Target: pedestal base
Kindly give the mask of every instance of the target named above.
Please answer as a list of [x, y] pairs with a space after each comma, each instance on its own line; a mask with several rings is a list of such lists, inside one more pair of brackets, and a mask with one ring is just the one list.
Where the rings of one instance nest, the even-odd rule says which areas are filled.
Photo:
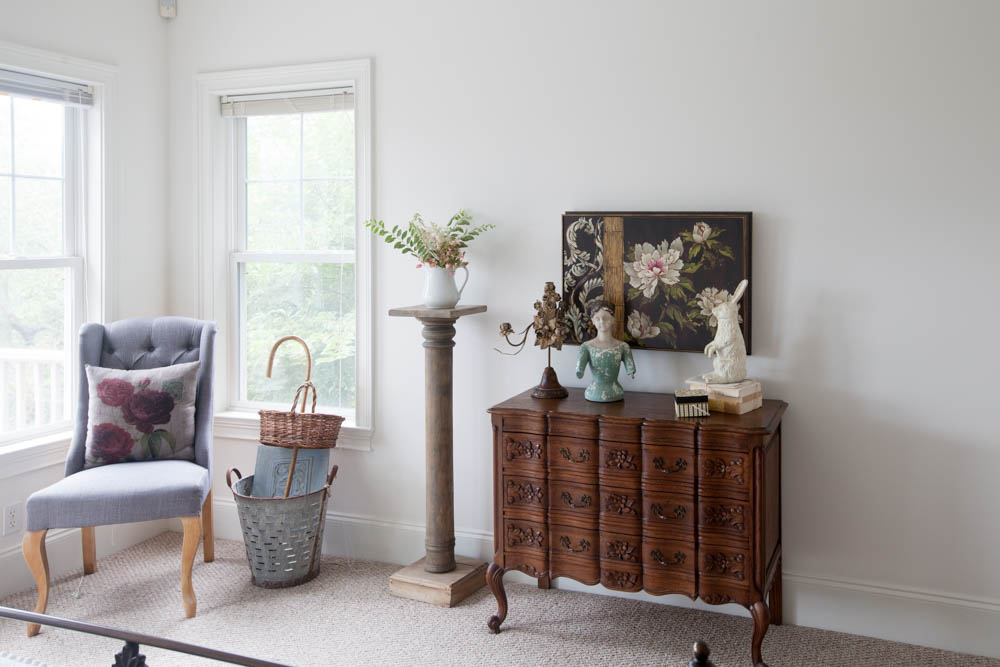
[[424, 558], [398, 571], [390, 576], [390, 591], [393, 595], [445, 607], [453, 607], [485, 584], [486, 562], [456, 555], [456, 569], [446, 573], [430, 573], [424, 570]]

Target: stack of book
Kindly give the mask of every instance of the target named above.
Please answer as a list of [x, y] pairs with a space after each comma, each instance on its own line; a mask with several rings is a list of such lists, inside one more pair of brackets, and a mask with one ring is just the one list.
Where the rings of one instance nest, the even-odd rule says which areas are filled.
[[763, 398], [761, 383], [747, 378], [739, 383], [723, 384], [706, 383], [700, 375], [685, 381], [691, 389], [707, 392], [710, 411], [734, 414], [743, 414], [761, 407]]

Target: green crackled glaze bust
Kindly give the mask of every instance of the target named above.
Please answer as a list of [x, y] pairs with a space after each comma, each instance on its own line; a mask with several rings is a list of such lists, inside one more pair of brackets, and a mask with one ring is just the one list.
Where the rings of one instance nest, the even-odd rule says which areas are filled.
[[585, 389], [585, 399], [596, 402], [613, 402], [623, 400], [624, 390], [617, 380], [623, 360], [627, 374], [634, 378], [636, 369], [629, 344], [612, 337], [612, 331], [615, 325], [614, 306], [606, 302], [600, 302], [591, 310], [591, 319], [597, 330], [597, 336], [581, 345], [578, 355], [576, 374], [578, 378], [582, 378], [589, 363], [594, 381]]

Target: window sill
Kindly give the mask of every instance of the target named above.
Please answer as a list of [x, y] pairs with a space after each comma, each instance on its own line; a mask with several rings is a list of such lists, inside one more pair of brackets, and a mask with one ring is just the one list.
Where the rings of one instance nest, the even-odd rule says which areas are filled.
[[12, 477], [29, 472], [51, 466], [65, 463], [67, 451], [73, 434], [72, 429], [59, 432], [0, 446], [0, 479]]
[[[259, 442], [260, 419], [257, 413], [231, 410], [223, 412], [216, 413], [214, 421], [214, 431], [215, 437], [220, 438]], [[372, 451], [371, 444], [374, 428], [360, 428], [348, 422], [344, 422], [340, 430], [337, 445], [337, 449], [347, 449], [359, 451]]]

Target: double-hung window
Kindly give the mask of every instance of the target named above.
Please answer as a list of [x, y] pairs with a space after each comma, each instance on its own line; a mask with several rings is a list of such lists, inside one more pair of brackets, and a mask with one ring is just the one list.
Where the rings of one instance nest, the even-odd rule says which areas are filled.
[[84, 299], [83, 221], [84, 217], [84, 155], [88, 112], [93, 103], [92, 91], [87, 85], [8, 70], [0, 69], [0, 445], [69, 427], [73, 381], [74, 335], [83, 317]]
[[305, 358], [298, 346], [284, 348], [270, 378], [266, 377], [266, 361], [273, 342], [284, 335], [295, 334], [306, 340], [312, 351], [312, 381], [317, 388], [320, 405], [355, 422], [358, 395], [357, 200], [355, 91], [353, 86], [221, 97], [223, 116], [232, 119], [235, 230], [231, 264], [235, 328], [235, 407], [251, 408], [269, 404], [286, 410], [306, 373]]

